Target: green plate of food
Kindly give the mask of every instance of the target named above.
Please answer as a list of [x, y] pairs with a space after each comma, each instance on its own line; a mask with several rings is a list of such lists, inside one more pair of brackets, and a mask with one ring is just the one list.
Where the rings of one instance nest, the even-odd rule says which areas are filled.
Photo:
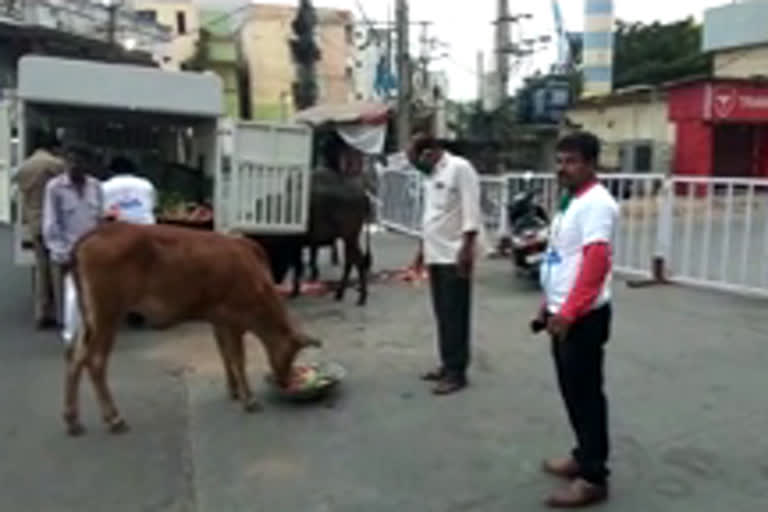
[[326, 396], [337, 387], [346, 375], [346, 371], [340, 364], [333, 362], [315, 362], [299, 364], [293, 366], [290, 383], [286, 388], [276, 385], [273, 374], [269, 374], [264, 378], [275, 394], [282, 399], [302, 402], [318, 400]]

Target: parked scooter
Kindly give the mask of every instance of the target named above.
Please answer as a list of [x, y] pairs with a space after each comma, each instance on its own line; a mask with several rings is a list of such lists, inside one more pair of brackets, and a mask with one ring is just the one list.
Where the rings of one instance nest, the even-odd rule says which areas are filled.
[[549, 218], [547, 212], [537, 200], [539, 194], [537, 190], [529, 189], [516, 194], [507, 208], [510, 235], [512, 260], [519, 273], [528, 275], [532, 277], [538, 277], [540, 266], [545, 256], [549, 238]]

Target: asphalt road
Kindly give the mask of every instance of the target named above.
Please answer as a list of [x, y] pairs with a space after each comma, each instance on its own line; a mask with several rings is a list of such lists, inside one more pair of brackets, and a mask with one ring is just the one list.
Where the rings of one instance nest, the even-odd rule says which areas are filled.
[[[367, 309], [335, 304], [330, 298], [304, 298], [292, 305], [307, 330], [325, 339], [326, 349], [306, 357], [337, 359], [351, 371], [343, 390], [333, 401], [306, 407], [285, 406], [265, 396], [266, 410], [248, 417], [225, 398], [222, 371], [207, 329], [193, 324], [168, 332], [126, 332], [121, 335], [109, 374], [117, 401], [134, 430], [122, 437], [111, 437], [102, 429], [87, 379], [83, 384], [87, 437], [69, 440], [59, 419], [63, 373], [62, 354], [54, 335], [32, 332], [27, 274], [10, 267], [7, 232], [0, 230], [0, 277], [6, 288], [0, 300], [3, 335], [0, 342], [0, 431], [4, 448], [0, 463], [0, 511], [97, 511], [452, 512], [541, 510], [540, 499], [558, 483], [538, 473], [540, 458], [569, 450], [571, 440], [557, 395], [546, 341], [526, 333], [527, 320], [539, 301], [533, 285], [515, 279], [507, 261], [485, 262], [479, 269], [476, 289], [475, 346], [471, 388], [463, 395], [435, 400], [414, 376], [434, 363], [433, 328], [424, 286], [376, 283]], [[768, 340], [765, 312], [768, 303], [671, 287], [630, 290], [617, 282], [616, 321], [606, 367], [613, 436], [613, 501], [604, 509], [621, 512], [751, 512], [764, 509], [768, 500], [768, 440], [764, 434], [768, 418], [765, 394]], [[398, 237], [376, 236], [376, 264], [381, 268], [400, 266], [410, 259], [412, 244]], [[260, 389], [265, 360], [255, 341], [249, 345], [251, 384]]]

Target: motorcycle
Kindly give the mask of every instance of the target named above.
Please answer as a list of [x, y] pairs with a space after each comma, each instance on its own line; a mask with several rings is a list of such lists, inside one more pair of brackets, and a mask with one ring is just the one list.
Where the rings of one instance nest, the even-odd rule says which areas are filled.
[[533, 277], [538, 277], [539, 269], [546, 253], [549, 239], [549, 217], [545, 209], [536, 200], [538, 192], [534, 190], [526, 190], [515, 195], [507, 208], [511, 247], [511, 254], [513, 262], [519, 273], [529, 275]]

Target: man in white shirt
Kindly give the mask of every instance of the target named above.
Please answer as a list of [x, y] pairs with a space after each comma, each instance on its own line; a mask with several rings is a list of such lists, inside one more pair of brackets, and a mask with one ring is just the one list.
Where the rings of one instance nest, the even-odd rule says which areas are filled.
[[112, 176], [102, 184], [104, 200], [105, 215], [120, 221], [139, 224], [156, 224], [155, 212], [157, 197], [155, 188], [149, 180], [136, 175], [136, 170], [131, 161], [123, 157], [116, 157], [110, 167]]
[[466, 372], [470, 361], [471, 285], [479, 235], [482, 230], [479, 178], [474, 168], [467, 160], [453, 155], [444, 150], [432, 136], [421, 134], [414, 137], [407, 153], [412, 164], [426, 175], [423, 236], [416, 262], [417, 268], [425, 264], [428, 268], [433, 306], [438, 328], [438, 341], [441, 366], [423, 376], [424, 380], [437, 382], [434, 394], [445, 395], [461, 391], [467, 384]]
[[565, 191], [552, 223], [549, 248], [541, 269], [541, 278], [545, 299], [538, 317], [533, 324], [534, 331], [547, 329], [552, 338], [552, 347], [559, 387], [577, 442], [571, 456], [544, 461], [543, 469], [547, 472], [570, 480], [570, 485], [550, 496], [546, 503], [553, 508], [580, 508], [600, 503], [608, 498], [608, 474], [607, 461], [609, 453], [608, 406], [603, 387], [604, 347], [610, 337], [611, 317], [611, 260], [612, 244], [619, 216], [619, 207], [609, 192], [597, 181], [596, 168], [600, 151], [600, 142], [593, 134], [581, 132], [564, 137], [557, 145], [558, 178]]
[[[102, 184], [104, 200], [104, 214], [108, 219], [137, 224], [156, 224], [155, 210], [157, 203], [157, 196], [156, 189], [150, 181], [137, 175], [136, 166], [126, 157], [115, 157], [110, 166], [110, 178]], [[132, 312], [127, 315], [127, 322], [134, 327], [144, 326], [144, 318], [140, 315]]]

